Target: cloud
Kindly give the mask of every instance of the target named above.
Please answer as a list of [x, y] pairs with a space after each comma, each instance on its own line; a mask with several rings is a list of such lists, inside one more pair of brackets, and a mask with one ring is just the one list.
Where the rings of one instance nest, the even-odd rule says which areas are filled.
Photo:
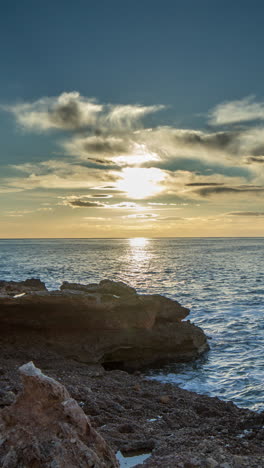
[[264, 217], [264, 212], [260, 212], [244, 211], [239, 211], [235, 212], [231, 212], [226, 214], [226, 215], [231, 216], [251, 217]]
[[159, 218], [159, 220], [166, 221], [184, 220], [185, 218], [180, 217], [176, 216], [166, 216], [168, 217], [163, 217]]
[[108, 194], [95, 194], [93, 195], [93, 194], [88, 196], [91, 198], [112, 198], [112, 195]]
[[161, 110], [165, 106], [118, 105], [100, 104], [94, 99], [81, 96], [79, 92], [74, 91], [72, 92], [65, 92], [58, 96], [54, 97], [44, 97], [31, 103], [22, 103], [6, 106], [2, 106], [3, 109], [14, 114], [18, 124], [27, 129], [34, 131], [46, 131], [54, 129], [75, 131], [87, 128], [94, 128], [98, 133], [106, 129], [114, 128], [120, 130], [133, 127], [133, 125], [146, 115]]
[[208, 197], [214, 195], [240, 195], [255, 196], [264, 194], [264, 187], [256, 187], [252, 186], [248, 185], [250, 186], [237, 186], [239, 187], [233, 186], [228, 186], [214, 187], [216, 186], [210, 187], [206, 187], [197, 189], [196, 191], [200, 196], [204, 197]]
[[259, 164], [263, 164], [264, 162], [264, 156], [252, 156], [247, 158], [247, 163], [250, 164], [255, 163]]
[[97, 190], [104, 190], [99, 186], [110, 182], [115, 183], [118, 179], [118, 173], [110, 171], [103, 171], [99, 169], [89, 167], [79, 164], [70, 164], [69, 162], [61, 160], [49, 160], [38, 163], [29, 163], [11, 166], [11, 167], [27, 175], [23, 177], [11, 177], [4, 180], [6, 186], [13, 188], [26, 190], [37, 189], [91, 189], [97, 186]]
[[205, 131], [189, 129], [182, 129], [164, 126], [151, 129], [143, 129], [135, 132], [134, 137], [139, 142], [145, 144], [148, 150], [159, 156], [156, 167], [164, 168], [173, 162], [177, 161], [196, 160], [226, 166], [230, 166], [237, 163], [236, 159], [238, 159], [241, 155], [240, 133], [236, 131], [216, 132]]
[[[15, 115], [18, 123], [29, 130], [47, 131], [53, 129], [70, 131], [71, 135], [59, 143], [65, 154], [72, 156], [76, 159], [88, 161], [97, 166], [106, 166], [101, 169], [112, 169], [117, 166], [129, 166], [166, 168], [178, 161], [198, 161], [230, 167], [235, 166], [244, 166], [245, 170], [249, 170], [249, 163], [254, 162], [250, 157], [261, 157], [264, 153], [264, 127], [258, 127], [238, 130], [212, 131], [205, 131], [194, 129], [183, 129], [166, 126], [159, 126], [152, 128], [145, 128], [139, 125], [141, 119], [145, 116], [163, 109], [160, 105], [149, 106], [100, 104], [96, 100], [82, 96], [77, 92], [66, 92], [56, 97], [45, 97], [34, 102], [11, 105], [3, 107]], [[264, 114], [264, 104], [253, 102], [252, 98], [247, 98], [239, 102], [241, 108], [256, 107]], [[218, 111], [233, 103], [224, 103], [215, 108], [213, 115], [218, 116]]]
[[122, 217], [124, 218], [128, 218], [128, 219], [132, 218], [145, 219], [150, 219], [155, 220], [158, 216], [157, 214], [151, 213], [135, 213], [137, 214], [132, 214], [125, 216]]
[[[142, 117], [162, 109], [162, 106], [121, 105], [101, 104], [76, 92], [71, 92], [52, 98], [43, 98], [32, 103], [17, 104], [8, 108], [15, 116], [19, 123], [30, 130], [46, 131], [51, 129], [68, 130], [69, 134], [58, 142], [64, 152], [63, 156], [38, 163], [26, 163], [9, 167], [16, 171], [15, 176], [3, 179], [3, 191], [16, 191], [33, 189], [75, 191], [85, 189], [98, 192], [88, 196], [77, 196], [67, 204], [72, 207], [125, 208], [118, 203], [111, 204], [104, 200], [111, 197], [110, 192], [117, 196], [119, 200], [147, 199], [153, 203], [169, 205], [174, 201], [178, 203], [204, 198], [203, 203], [209, 203], [214, 196], [255, 196], [263, 194], [264, 176], [262, 169], [264, 158], [264, 127], [259, 126], [235, 129], [231, 127], [223, 131], [184, 129], [168, 126], [159, 126], [152, 128], [145, 128], [139, 123]], [[253, 98], [242, 100], [244, 108], [253, 115], [253, 105], [257, 104]], [[259, 114], [264, 104], [260, 103], [257, 107]], [[93, 201], [88, 198], [103, 200]], [[225, 103], [214, 110], [223, 107]]]
[[118, 129], [122, 129], [123, 127], [128, 128], [132, 126], [135, 122], [143, 117], [148, 114], [157, 112], [164, 109], [166, 107], [162, 105], [145, 106], [133, 105], [118, 105], [116, 106], [111, 106], [109, 113], [105, 116], [105, 121], [110, 124], [110, 126]]
[[213, 182], [192, 182], [194, 183], [189, 183], [185, 184], [186, 186], [197, 187], [202, 186], [200, 187], [213, 186], [220, 186], [224, 184]]
[[224, 125], [245, 122], [257, 120], [264, 120], [264, 102], [256, 102], [254, 96], [248, 96], [243, 99], [234, 101], [226, 102], [216, 106], [209, 114], [209, 123], [213, 125]]
[[119, 203], [113, 204], [109, 204], [108, 203], [107, 208], [124, 209], [139, 209], [140, 207], [140, 205], [136, 203], [132, 202], [121, 202]]
[[132, 202], [127, 202], [113, 203], [97, 201], [90, 200], [88, 199], [92, 197], [89, 193], [88, 195], [82, 195], [78, 196], [76, 195], [62, 196], [58, 199], [62, 200], [59, 204], [70, 207], [75, 208], [96, 208], [117, 209], [137, 209], [137, 210], [141, 208], [139, 204]]
[[83, 97], [77, 92], [66, 92], [55, 98], [45, 97], [32, 103], [22, 103], [3, 107], [4, 109], [14, 114], [18, 123], [26, 129], [38, 131], [46, 131], [52, 129], [74, 130], [92, 126], [96, 124], [98, 114], [102, 111], [103, 107], [94, 100]]
[[74, 208], [81, 208], [86, 207], [84, 208], [91, 207], [97, 207], [95, 208], [101, 207], [105, 207], [105, 204], [100, 202], [94, 201], [95, 202], [91, 201], [82, 199], [66, 199], [68, 200], [64, 200], [64, 205], [70, 206]]
[[89, 159], [99, 164], [105, 164], [111, 162], [111, 158], [115, 156], [126, 154], [132, 151], [132, 147], [131, 143], [127, 138], [123, 138], [114, 136], [99, 136], [95, 135], [91, 136], [79, 136], [79, 135], [63, 142], [63, 147], [66, 151], [67, 154], [71, 155], [78, 156], [84, 159]]

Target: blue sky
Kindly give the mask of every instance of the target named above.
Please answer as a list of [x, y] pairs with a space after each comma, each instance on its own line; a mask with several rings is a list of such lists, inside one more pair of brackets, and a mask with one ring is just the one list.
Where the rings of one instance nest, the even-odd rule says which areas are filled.
[[[52, 237], [121, 236], [176, 235], [263, 235], [262, 185], [264, 181], [262, 151], [263, 115], [263, 78], [264, 73], [263, 50], [264, 37], [263, 22], [264, 4], [260, 1], [202, 1], [110, 0], [88, 1], [11, 1], [2, 5], [0, 23], [0, 106], [0, 146], [2, 217], [0, 237]], [[54, 120], [54, 111], [64, 99], [63, 106], [74, 105], [80, 114], [95, 105], [96, 124], [83, 120], [73, 127]], [[83, 202], [94, 198], [94, 193], [101, 196], [94, 205]], [[130, 186], [139, 184], [147, 186], [137, 191]], [[103, 194], [110, 201], [99, 204]], [[108, 154], [102, 150], [103, 142], [108, 147]], [[117, 207], [124, 202], [132, 206]], [[101, 146], [95, 155], [94, 147]], [[88, 151], [86, 138], [90, 138]]]

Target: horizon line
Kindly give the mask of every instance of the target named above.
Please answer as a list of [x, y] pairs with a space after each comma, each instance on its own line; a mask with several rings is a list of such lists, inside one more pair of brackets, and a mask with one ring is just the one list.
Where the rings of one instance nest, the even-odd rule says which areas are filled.
[[129, 236], [127, 237], [16, 237], [5, 238], [7, 237], [0, 238], [0, 241], [7, 240], [7, 241], [12, 240], [96, 240], [111, 240], [134, 239], [175, 239], [223, 239], [221, 238], [228, 239], [264, 239], [264, 236], [156, 236], [152, 237], [146, 236]]

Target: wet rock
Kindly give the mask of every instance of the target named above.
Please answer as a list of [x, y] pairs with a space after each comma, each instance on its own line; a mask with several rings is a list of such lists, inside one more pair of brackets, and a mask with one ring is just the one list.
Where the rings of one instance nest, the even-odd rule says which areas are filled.
[[23, 390], [14, 403], [0, 412], [0, 466], [7, 468], [23, 467], [28, 468], [93, 468], [113, 468], [118, 467], [118, 463], [112, 451], [101, 436], [92, 428], [88, 418], [75, 400], [71, 398], [65, 387], [53, 379], [46, 376], [31, 362], [19, 368], [23, 385]]

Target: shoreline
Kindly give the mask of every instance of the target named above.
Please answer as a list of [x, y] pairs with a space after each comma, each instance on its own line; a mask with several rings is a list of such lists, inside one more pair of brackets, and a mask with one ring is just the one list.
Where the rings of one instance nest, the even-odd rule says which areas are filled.
[[64, 282], [59, 291], [48, 291], [43, 283], [36, 278], [21, 282], [0, 282], [0, 407], [4, 409], [12, 405], [22, 388], [17, 369], [31, 361], [49, 377], [64, 385], [71, 396], [88, 417], [92, 427], [120, 457], [140, 453], [149, 454], [142, 466], [149, 468], [264, 468], [264, 412], [257, 413], [237, 406], [233, 403], [182, 389], [171, 383], [164, 383], [146, 378], [140, 369], [162, 358], [186, 361], [197, 358], [208, 346], [205, 334], [200, 328], [182, 320], [190, 313], [177, 302], [160, 295], [142, 295], [124, 283], [107, 280], [87, 285]]
[[[121, 451], [123, 455], [141, 452], [152, 454], [142, 466], [149, 468], [163, 467], [170, 468], [197, 467], [201, 468], [224, 467], [264, 467], [264, 413], [256, 413], [247, 409], [238, 408], [231, 402], [224, 402], [218, 399], [184, 390], [172, 384], [165, 384], [147, 379], [138, 371], [132, 374], [119, 370], [105, 371], [100, 365], [90, 366], [67, 359], [48, 351], [33, 361], [47, 375], [62, 383], [88, 416], [93, 427], [106, 441], [115, 452]], [[22, 388], [16, 371], [25, 361], [26, 356], [19, 356], [19, 350], [12, 350], [3, 348], [0, 361], [0, 384], [1, 392], [0, 407], [7, 406]]]

